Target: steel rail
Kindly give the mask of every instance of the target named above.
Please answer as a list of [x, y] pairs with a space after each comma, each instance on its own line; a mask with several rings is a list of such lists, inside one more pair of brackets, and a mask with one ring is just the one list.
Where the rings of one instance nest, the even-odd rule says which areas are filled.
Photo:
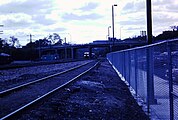
[[4, 116], [5, 117], [0, 118], [0, 120], [5, 120], [10, 118], [21, 112], [23, 110], [38, 102], [44, 98], [50, 95], [60, 89], [64, 87], [74, 81], [88, 72], [98, 65], [99, 62], [96, 63], [96, 64], [80, 74], [73, 78], [67, 82], [61, 85], [47, 93], [32, 101], [23, 106], [16, 110], [10, 113], [9, 114]]
[[90, 63], [91, 62], [93, 61], [91, 61], [83, 64], [69, 69], [58, 73], [56, 73], [52, 75], [47, 76], [36, 80], [34, 81], [29, 82], [15, 87], [5, 90], [1, 91], [0, 93], [0, 97], [11, 92], [19, 89], [27, 86], [38, 82], [43, 81], [50, 78], [63, 74], [67, 72], [69, 72], [73, 70], [81, 67]]

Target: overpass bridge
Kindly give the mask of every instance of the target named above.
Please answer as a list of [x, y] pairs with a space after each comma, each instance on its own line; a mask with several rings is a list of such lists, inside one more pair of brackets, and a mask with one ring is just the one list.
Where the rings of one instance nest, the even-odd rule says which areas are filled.
[[71, 58], [72, 59], [79, 58], [83, 57], [84, 52], [89, 52], [89, 55], [91, 59], [91, 57], [93, 52], [100, 52], [98, 51], [102, 50], [102, 53], [106, 55], [106, 53], [107, 53], [120, 50], [131, 48], [135, 47], [140, 46], [146, 45], [146, 42], [137, 42], [129, 41], [131, 42], [121, 41], [116, 41], [118, 42], [110, 41], [94, 41], [93, 43], [85, 44], [67, 45], [60, 45], [44, 47], [37, 48], [38, 52], [39, 50], [39, 55], [40, 57], [46, 54], [55, 54], [60, 55], [60, 58], [63, 59]]

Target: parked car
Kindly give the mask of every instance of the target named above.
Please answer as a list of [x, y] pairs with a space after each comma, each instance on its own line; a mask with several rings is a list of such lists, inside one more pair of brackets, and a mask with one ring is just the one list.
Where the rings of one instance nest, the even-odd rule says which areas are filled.
[[[172, 77], [173, 81], [178, 83], [178, 68], [173, 68], [172, 71]], [[166, 74], [165, 77], [168, 78], [169, 77], [168, 74], [168, 70], [166, 70]]]
[[154, 59], [157, 61], [166, 61], [168, 57], [168, 53], [166, 52], [162, 52], [164, 53], [156, 54], [154, 57]]
[[54, 60], [58, 60], [59, 59], [59, 55], [57, 54], [51, 54], [47, 55], [43, 55], [41, 56], [41, 60], [46, 61]]

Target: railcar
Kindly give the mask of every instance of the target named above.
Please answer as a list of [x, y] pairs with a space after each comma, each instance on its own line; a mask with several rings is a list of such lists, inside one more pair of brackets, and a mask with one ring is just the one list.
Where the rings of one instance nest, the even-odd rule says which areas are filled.
[[10, 64], [12, 62], [12, 58], [11, 55], [4, 53], [0, 53], [0, 62], [1, 66], [3, 64]]
[[[90, 56], [89, 52], [84, 52], [84, 58], [90, 58]], [[91, 53], [91, 58], [96, 58], [96, 57], [95, 53]]]

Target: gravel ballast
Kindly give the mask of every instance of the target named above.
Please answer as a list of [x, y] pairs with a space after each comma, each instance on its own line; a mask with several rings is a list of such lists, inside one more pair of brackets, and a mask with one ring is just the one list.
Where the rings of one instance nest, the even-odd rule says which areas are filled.
[[142, 109], [136, 102], [130, 92], [127, 85], [120, 79], [109, 63], [105, 60], [96, 68], [72, 84], [67, 86], [66, 88], [55, 93], [37, 105], [34, 106], [33, 109], [25, 111], [24, 113], [13, 119], [26, 120], [26, 119], [31, 120], [37, 120], [41, 119], [48, 120], [50, 119], [59, 120], [63, 119], [68, 120], [81, 120], [79, 119], [86, 120], [149, 120], [148, 116], [144, 113]]
[[43, 65], [39, 66], [25, 67], [12, 69], [4, 70], [0, 70], [0, 82], [3, 81], [5, 81], [20, 77], [20, 76], [27, 75], [42, 74], [51, 72], [52, 71], [59, 70], [57, 71], [62, 70], [63, 70], [79, 65], [83, 64], [90, 61], [87, 60], [85, 61], [79, 61], [75, 62], [63, 63], [57, 64]]
[[44, 77], [53, 74], [69, 69], [73, 67], [78, 66], [85, 63], [89, 62], [89, 60], [85, 60], [87, 61], [81, 61], [65, 63], [57, 64], [43, 65], [39, 66], [27, 67], [12, 69], [4, 70], [0, 70], [0, 91], [14, 87], [18, 85], [23, 84], [27, 82], [28, 82]]

